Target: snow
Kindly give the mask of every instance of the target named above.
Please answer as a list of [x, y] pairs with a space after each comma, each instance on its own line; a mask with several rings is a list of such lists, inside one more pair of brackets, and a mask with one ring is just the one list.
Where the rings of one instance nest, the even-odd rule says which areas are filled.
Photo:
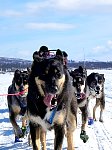
[[[90, 74], [92, 72], [96, 72], [101, 73], [105, 75], [105, 94], [106, 106], [103, 117], [104, 117], [104, 123], [102, 123], [98, 121], [99, 113], [99, 107], [97, 110], [97, 121], [92, 125], [91, 126], [87, 125], [87, 133], [89, 136], [89, 140], [85, 143], [80, 139], [81, 121], [81, 115], [79, 110], [78, 115], [78, 123], [77, 128], [74, 133], [74, 137], [75, 149], [78, 150], [112, 150], [112, 89], [112, 70], [88, 70], [88, 74]], [[7, 101], [6, 96], [1, 96], [2, 94], [6, 94], [7, 92], [8, 87], [11, 83], [12, 82], [13, 74], [9, 73], [5, 73], [7, 74], [0, 74], [0, 120], [0, 150], [17, 150], [15, 149], [22, 150], [30, 150], [33, 148], [28, 145], [28, 140], [27, 135], [23, 140], [23, 142], [19, 143], [14, 143], [14, 138], [13, 129], [11, 124], [9, 120], [9, 116], [8, 112]], [[48, 133], [47, 131], [47, 139], [46, 144], [47, 142], [47, 150], [53, 150], [53, 143], [54, 135], [53, 131], [49, 131]], [[67, 145], [66, 138], [65, 136], [63, 146], [63, 150], [67, 150]], [[95, 100], [93, 100], [95, 99], [91, 100], [91, 106], [93, 107]], [[19, 117], [18, 120], [18, 122], [21, 126], [21, 122]]]

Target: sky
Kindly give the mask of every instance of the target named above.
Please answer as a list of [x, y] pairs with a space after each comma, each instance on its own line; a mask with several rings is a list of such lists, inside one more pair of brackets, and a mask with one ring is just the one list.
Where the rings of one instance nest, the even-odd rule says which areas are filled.
[[[86, 132], [89, 137], [88, 141], [85, 143], [80, 139], [81, 123], [81, 115], [80, 111], [78, 111], [77, 122], [77, 127], [75, 131], [74, 132], [74, 142], [76, 149], [74, 150], [112, 150], [112, 84], [110, 84], [112, 80], [112, 70], [94, 70], [95, 71], [93, 72], [98, 72], [105, 75], [105, 84], [104, 86], [106, 106], [103, 115], [104, 123], [99, 122], [100, 109], [98, 108], [96, 111], [96, 117], [97, 121], [92, 125], [87, 125], [86, 130], [88, 132]], [[6, 96], [2, 96], [7, 93], [8, 86], [12, 83], [13, 75], [14, 74], [8, 73], [5, 74], [0, 74], [0, 86], [1, 84], [0, 93], [0, 150], [32, 150], [32, 146], [31, 148], [28, 144], [28, 139], [27, 135], [24, 139], [22, 137], [23, 142], [15, 143], [14, 142], [14, 134], [12, 126], [9, 120], [9, 116], [7, 102]], [[46, 139], [47, 146], [47, 150], [53, 150], [54, 148], [53, 144], [54, 138], [54, 134], [53, 130], [47, 132], [47, 141]], [[63, 149], [61, 150], [67, 150], [67, 142], [65, 136], [64, 138], [63, 145]], [[92, 109], [95, 103], [95, 99], [91, 99], [90, 103], [91, 103], [90, 107], [92, 112]], [[18, 124], [21, 128], [21, 118], [19, 117], [18, 116], [17, 121]], [[93, 70], [87, 70], [87, 73], [90, 74]]]
[[66, 51], [68, 54], [68, 59], [78, 61], [84, 60], [101, 61], [112, 61], [112, 0], [68, 0], [8, 0], [0, 0], [0, 57], [20, 58], [30, 60], [32, 60], [32, 56], [34, 51], [39, 50], [40, 47], [44, 45], [51, 49], [60, 49]]

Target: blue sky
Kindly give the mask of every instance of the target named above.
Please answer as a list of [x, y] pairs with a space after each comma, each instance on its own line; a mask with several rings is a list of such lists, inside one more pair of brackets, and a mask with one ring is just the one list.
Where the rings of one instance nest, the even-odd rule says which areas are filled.
[[32, 60], [32, 55], [34, 51], [39, 49], [41, 45], [46, 45], [50, 49], [58, 49], [65, 50], [68, 54], [68, 58], [74, 60], [78, 61], [83, 60], [112, 61], [112, 0], [68, 0], [8, 0], [0, 0], [1, 4], [0, 5], [0, 57], [22, 58], [25, 59]]

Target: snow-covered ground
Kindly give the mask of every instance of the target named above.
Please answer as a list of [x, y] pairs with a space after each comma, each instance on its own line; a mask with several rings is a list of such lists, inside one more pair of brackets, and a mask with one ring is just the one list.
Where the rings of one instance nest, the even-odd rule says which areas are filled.
[[[93, 125], [89, 126], [87, 126], [87, 133], [89, 136], [89, 141], [88, 139], [87, 143], [83, 143], [81, 139], [80, 138], [81, 117], [80, 112], [78, 115], [78, 125], [76, 130], [74, 133], [74, 141], [76, 150], [112, 150], [112, 70], [88, 70], [88, 74], [92, 73], [90, 72], [95, 72], [104, 73], [105, 77], [105, 85], [106, 107], [104, 113], [104, 123], [100, 123], [99, 121], [95, 122]], [[28, 146], [28, 141], [27, 137], [23, 139], [23, 142], [19, 143], [14, 143], [14, 136], [12, 127], [10, 121], [9, 123], [9, 118], [7, 105], [7, 101], [6, 96], [2, 96], [2, 94], [6, 94], [7, 92], [8, 87], [11, 83], [13, 76], [13, 74], [7, 73], [5, 74], [0, 74], [0, 150], [25, 150], [31, 150], [32, 148]], [[47, 150], [53, 150], [53, 143], [54, 135], [53, 131], [49, 131], [48, 133], [47, 131]], [[65, 137], [63, 145], [63, 150], [66, 150], [67, 145], [66, 142], [66, 137]], [[94, 99], [90, 101], [93, 107], [95, 101]], [[99, 107], [97, 110], [97, 120], [99, 116]], [[20, 124], [20, 119], [18, 119], [18, 123]]]

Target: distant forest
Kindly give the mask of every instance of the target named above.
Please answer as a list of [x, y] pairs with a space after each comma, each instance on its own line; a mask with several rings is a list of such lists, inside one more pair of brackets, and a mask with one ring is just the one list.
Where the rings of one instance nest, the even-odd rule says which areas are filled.
[[[3, 72], [13, 72], [17, 69], [26, 69], [27, 67], [31, 67], [32, 61], [20, 59], [14, 58], [10, 58], [0, 57], [0, 70], [1, 74]], [[82, 61], [77, 62], [73, 61], [68, 61], [68, 68], [77, 68], [78, 66], [82, 66], [86, 68], [87, 69], [112, 69], [112, 62], [98, 62], [84, 61], [86, 62]]]
[[74, 68], [72, 67], [77, 68], [78, 66], [82, 66], [86, 68], [87, 69], [112, 69], [112, 62], [111, 61], [107, 62], [99, 62], [85, 61], [86, 62], [82, 61], [77, 62], [73, 61], [74, 62], [69, 62], [68, 65], [69, 67]]

